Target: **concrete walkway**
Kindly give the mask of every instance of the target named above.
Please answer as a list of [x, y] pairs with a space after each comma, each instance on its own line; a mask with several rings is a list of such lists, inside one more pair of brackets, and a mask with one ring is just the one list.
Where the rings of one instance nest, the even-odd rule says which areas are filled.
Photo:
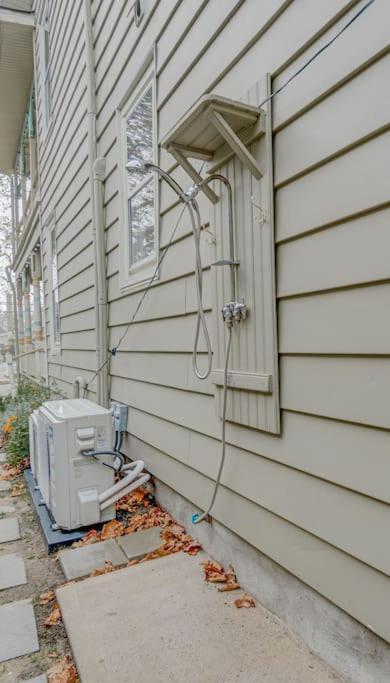
[[170, 556], [140, 564], [62, 587], [57, 590], [57, 597], [78, 670], [83, 683], [128, 683], [136, 680], [159, 683], [238, 683], [322, 683], [341, 680], [296, 639], [279, 620], [259, 605], [249, 609], [236, 609], [233, 600], [243, 592], [219, 593], [216, 585], [204, 583], [201, 565], [202, 556], [190, 557], [181, 552]]

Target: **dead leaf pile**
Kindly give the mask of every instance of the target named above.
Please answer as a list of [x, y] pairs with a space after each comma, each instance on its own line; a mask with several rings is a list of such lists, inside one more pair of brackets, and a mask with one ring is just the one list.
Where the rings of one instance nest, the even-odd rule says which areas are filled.
[[251, 608], [256, 606], [255, 602], [252, 596], [248, 593], [244, 593], [243, 595], [235, 600], [234, 603], [237, 608]]
[[25, 490], [25, 487], [23, 483], [17, 483], [12, 487], [11, 492], [11, 497], [16, 497], [24, 494]]
[[[127, 522], [127, 527], [123, 522], [116, 520], [112, 520], [104, 525], [100, 532], [95, 529], [90, 530], [81, 540], [74, 543], [71, 547], [80, 547], [142, 530], [160, 526], [163, 527], [162, 538], [162, 543], [160, 547], [145, 557], [143, 560], [154, 559], [169, 554], [181, 551], [185, 552], [190, 555], [196, 555], [201, 549], [200, 543], [189, 535], [185, 533], [185, 528], [176, 522], [171, 515], [158, 505], [155, 505], [143, 513], [139, 512], [131, 516]], [[141, 498], [132, 498], [128, 501], [129, 496], [133, 496], [139, 491], [137, 490], [120, 500], [126, 501], [122, 504], [131, 507], [134, 500], [141, 500]], [[139, 560], [132, 562], [132, 564], [138, 564]]]
[[[222, 584], [218, 589], [219, 592], [228, 592], [240, 589], [240, 585], [237, 580], [235, 572], [232, 566], [229, 566], [227, 571], [225, 571], [222, 565], [216, 561], [208, 560], [202, 563], [204, 571], [204, 580], [211, 583], [218, 583]], [[244, 608], [255, 607], [255, 601], [247, 592], [244, 595], [234, 601], [235, 606], [238, 608]]]
[[73, 662], [71, 655], [67, 654], [57, 663], [48, 671], [48, 683], [79, 683], [79, 679], [76, 668]]
[[95, 571], [94, 569], [90, 575], [90, 577], [100, 576], [101, 575], [115, 571], [116, 569], [111, 561], [106, 561], [104, 566], [102, 567], [96, 568]]
[[116, 509], [129, 512], [133, 512], [134, 508], [140, 505], [148, 508], [151, 504], [150, 495], [148, 491], [145, 487], [141, 487], [121, 498], [116, 504]]
[[125, 532], [125, 527], [123, 523], [114, 519], [104, 524], [104, 525], [102, 530], [100, 534], [100, 540], [108, 540], [123, 535]]
[[0, 480], [4, 480], [8, 481], [23, 473], [24, 470], [29, 467], [29, 459], [27, 458], [20, 462], [17, 466], [13, 466], [6, 462], [3, 466], [3, 473], [0, 477]]
[[185, 529], [182, 525], [178, 524], [171, 518], [168, 526], [161, 532], [162, 543], [156, 550], [149, 553], [143, 558], [137, 561], [132, 561], [133, 564], [154, 559], [181, 551], [191, 555], [196, 555], [201, 549], [200, 543], [189, 535], [185, 533]]
[[207, 582], [214, 583], [223, 583], [224, 585], [218, 588], [219, 592], [226, 592], [236, 590], [240, 588], [234, 570], [230, 565], [227, 571], [225, 571], [222, 565], [215, 561], [208, 560], [208, 561], [202, 563], [204, 570], [204, 577]]
[[45, 619], [44, 624], [46, 627], [50, 627], [58, 625], [61, 621], [61, 612], [59, 604], [55, 602], [48, 617]]

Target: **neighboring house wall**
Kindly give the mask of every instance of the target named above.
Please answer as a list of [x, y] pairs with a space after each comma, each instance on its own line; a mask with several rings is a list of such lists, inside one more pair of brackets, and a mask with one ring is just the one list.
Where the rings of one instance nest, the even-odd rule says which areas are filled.
[[[384, 638], [390, 641], [390, 555], [388, 538], [390, 504], [388, 316], [389, 188], [390, 115], [388, 31], [390, 7], [386, 0], [378, 0], [347, 33], [275, 99], [273, 109], [281, 429], [280, 437], [229, 422], [226, 464], [213, 515], [227, 527]], [[339, 29], [361, 4], [344, 0], [296, 1], [144, 0], [144, 18], [136, 27], [129, 0], [111, 2], [93, 2], [97, 99], [98, 154], [108, 160], [104, 192], [107, 247], [110, 345], [115, 345], [139, 299], [139, 292], [123, 293], [119, 285], [121, 157], [117, 142], [118, 127], [116, 111], [155, 43], [159, 141], [202, 93], [213, 92], [239, 100], [270, 71], [274, 90]], [[220, 420], [215, 415], [214, 388], [210, 381], [199, 383], [192, 374], [191, 355], [195, 322], [193, 261], [194, 256], [190, 225], [185, 221], [161, 268], [159, 281], [148, 297], [122, 348], [111, 363], [111, 398], [130, 405], [127, 453], [144, 460], [154, 475], [203, 509], [209, 501], [220, 457]], [[49, 356], [49, 373], [64, 394], [71, 395], [73, 378], [81, 372], [89, 379], [95, 369], [94, 275], [87, 137], [85, 52], [82, 1], [53, 4], [51, 22], [52, 122], [44, 133], [39, 49], [37, 55], [42, 220], [49, 225], [52, 213], [56, 224], [62, 348]], [[160, 248], [165, 246], [179, 211], [170, 190], [160, 185]], [[213, 246], [204, 245], [205, 300], [211, 308]], [[159, 162], [188, 188], [190, 181], [163, 151]], [[208, 200], [201, 198], [203, 215], [211, 216]], [[46, 230], [45, 280], [48, 284], [48, 246]], [[49, 291], [46, 287], [47, 316], [50, 320]]]

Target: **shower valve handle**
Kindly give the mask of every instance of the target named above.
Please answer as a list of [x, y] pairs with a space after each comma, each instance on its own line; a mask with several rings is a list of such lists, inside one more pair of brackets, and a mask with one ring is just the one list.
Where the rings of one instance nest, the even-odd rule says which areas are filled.
[[232, 326], [234, 322], [240, 322], [246, 318], [248, 310], [243, 298], [238, 301], [229, 302], [225, 304], [222, 310], [222, 314], [224, 322], [230, 327]]

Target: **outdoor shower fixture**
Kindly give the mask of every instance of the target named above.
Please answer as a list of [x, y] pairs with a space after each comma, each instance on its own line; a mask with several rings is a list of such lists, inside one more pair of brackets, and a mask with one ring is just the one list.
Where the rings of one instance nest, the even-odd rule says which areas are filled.
[[[257, 181], [262, 180], [264, 172], [248, 147], [266, 133], [266, 155], [261, 153], [260, 158], [265, 161], [266, 177], [261, 186], [261, 204], [266, 198], [265, 213], [271, 231], [259, 233], [261, 241], [265, 237], [267, 247], [272, 246], [272, 155], [269, 149], [272, 132], [270, 125], [270, 117], [266, 118], [266, 112], [256, 106], [230, 100], [214, 95], [207, 95], [199, 100], [192, 109], [174, 127], [162, 141], [162, 147], [172, 154], [178, 163], [192, 179], [193, 184], [185, 191], [173, 177], [154, 163], [140, 164], [144, 171], [154, 172], [163, 178], [183, 203], [190, 217], [195, 247], [195, 279], [197, 298], [197, 316], [193, 352], [193, 369], [198, 379], [205, 379], [210, 376], [215, 385], [219, 403], [218, 413], [221, 418], [221, 458], [211, 500], [205, 512], [193, 516], [192, 521], [195, 525], [207, 518], [214, 505], [224, 465], [226, 449], [226, 432], [228, 388], [253, 392], [252, 396], [262, 395], [259, 400], [276, 400], [278, 387], [271, 382], [277, 375], [277, 368], [271, 366], [272, 375], [265, 364], [261, 363], [260, 369], [244, 366], [238, 370], [231, 370], [229, 366], [234, 329], [248, 317], [247, 303], [239, 296], [238, 273], [240, 263], [235, 254], [235, 238], [232, 182], [237, 183], [236, 177], [229, 162], [236, 157], [240, 163], [242, 179], [236, 189], [237, 212], [245, 199], [242, 191], [244, 180], [251, 185], [253, 178]], [[202, 192], [214, 205], [220, 201], [215, 189], [216, 184], [223, 189], [221, 209], [215, 214], [216, 223], [219, 227], [219, 259], [212, 265], [219, 269], [229, 269], [229, 278], [216, 276], [216, 297], [221, 309], [226, 338], [224, 343], [216, 345], [215, 352], [219, 369], [212, 369], [212, 350], [202, 298], [203, 290], [203, 275], [200, 248], [202, 224], [198, 195]], [[207, 350], [207, 368], [202, 372], [198, 366], [199, 337], [202, 330]], [[257, 327], [258, 311], [254, 307], [257, 300], [251, 291], [251, 313], [248, 330], [251, 326]], [[245, 276], [239, 279], [247, 288], [253, 274], [248, 271], [249, 263], [244, 250]], [[239, 333], [236, 338], [236, 351], [238, 360], [247, 335]], [[240, 244], [251, 224], [245, 217], [240, 235]], [[200, 173], [188, 159], [197, 159], [203, 161]], [[267, 265], [271, 286], [273, 275], [272, 266]], [[238, 394], [229, 407], [229, 420]], [[228, 254], [223, 253], [224, 243], [228, 243]], [[207, 177], [202, 177], [201, 173], [206, 164]], [[269, 423], [277, 422], [278, 418], [273, 416]], [[128, 171], [134, 169], [134, 164], [128, 164]], [[259, 184], [254, 184], [255, 192], [259, 191]], [[261, 414], [255, 410], [251, 415]], [[277, 326], [272, 326], [272, 335]], [[267, 88], [271, 84], [267, 77]], [[268, 251], [263, 249], [264, 258]], [[248, 170], [252, 178], [248, 180]], [[272, 322], [272, 314], [267, 319]], [[219, 172], [222, 166], [225, 173]]]

